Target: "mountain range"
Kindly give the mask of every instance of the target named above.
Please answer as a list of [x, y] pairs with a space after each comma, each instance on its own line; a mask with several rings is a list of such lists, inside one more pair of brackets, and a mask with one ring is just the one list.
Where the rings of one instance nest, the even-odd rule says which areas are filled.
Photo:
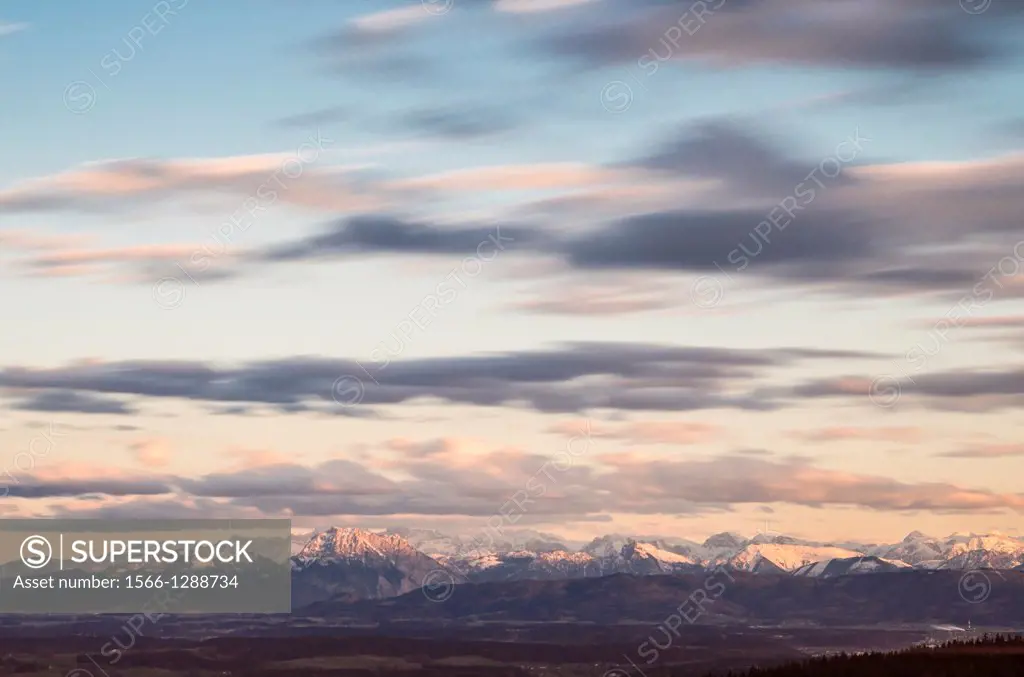
[[813, 542], [786, 536], [761, 534], [749, 539], [730, 533], [716, 534], [699, 543], [685, 539], [632, 537], [618, 534], [604, 535], [582, 545], [570, 544], [554, 535], [527, 530], [503, 534], [502, 539], [488, 539], [487, 546], [427, 529], [394, 528], [379, 532], [355, 528], [334, 527], [293, 535], [293, 604], [296, 608], [327, 599], [346, 601], [395, 597], [427, 585], [597, 578], [623, 573], [637, 576], [694, 574], [715, 569], [762, 575], [820, 578], [914, 570], [1024, 569], [1024, 539], [993, 532], [985, 535], [956, 534], [936, 539], [915, 530], [898, 543], [875, 545]]

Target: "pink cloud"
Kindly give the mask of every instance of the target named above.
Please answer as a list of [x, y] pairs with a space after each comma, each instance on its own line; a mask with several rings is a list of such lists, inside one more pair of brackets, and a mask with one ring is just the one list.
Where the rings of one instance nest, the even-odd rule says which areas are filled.
[[922, 441], [925, 437], [924, 431], [915, 427], [827, 427], [806, 431], [794, 431], [789, 435], [810, 442], [840, 441], [853, 440], [878, 441], [901, 443], [913, 443]]
[[292, 463], [296, 460], [296, 456], [268, 449], [255, 449], [231, 448], [222, 453], [231, 460], [230, 469], [238, 470]]
[[168, 466], [172, 459], [172, 449], [169, 441], [163, 438], [151, 438], [138, 441], [130, 445], [129, 449], [136, 458], [139, 463], [148, 468], [160, 468]]
[[543, 190], [559, 188], [590, 187], [615, 184], [623, 181], [630, 176], [630, 172], [606, 169], [601, 167], [577, 163], [549, 163], [532, 165], [511, 165], [471, 168], [401, 180], [393, 182], [390, 187], [401, 189], [433, 189], [467, 191]]
[[497, 12], [521, 14], [524, 13], [535, 13], [555, 11], [590, 3], [596, 0], [496, 0], [494, 4], [494, 8]]
[[724, 430], [720, 426], [698, 422], [672, 421], [637, 421], [618, 426], [602, 425], [587, 421], [560, 422], [547, 431], [568, 437], [578, 436], [589, 430], [593, 436], [623, 440], [635, 444], [666, 444], [687, 445], [707, 443], [723, 438]]

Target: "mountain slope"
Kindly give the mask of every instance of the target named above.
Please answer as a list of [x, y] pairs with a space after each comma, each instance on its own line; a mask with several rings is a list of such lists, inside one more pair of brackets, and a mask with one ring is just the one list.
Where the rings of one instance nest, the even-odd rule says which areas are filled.
[[838, 576], [896, 571], [910, 567], [907, 563], [888, 561], [874, 556], [862, 556], [847, 558], [836, 558], [808, 564], [795, 570], [792, 575], [816, 578], [828, 578]]
[[[440, 563], [415, 549], [405, 539], [393, 534], [377, 534], [360, 529], [333, 527], [322, 532], [316, 532], [305, 545], [292, 559], [292, 598], [294, 607], [329, 598], [338, 597], [350, 600], [396, 596], [419, 588], [430, 573], [442, 568]], [[458, 582], [465, 580], [453, 573], [452, 578]]]
[[610, 620], [661, 623], [672, 614], [693, 613], [695, 606], [684, 604], [700, 589], [706, 590], [696, 624], [817, 624], [838, 626], [900, 623], [973, 625], [1019, 626], [1024, 605], [1024, 572], [1005, 572], [983, 605], [968, 603], [957, 592], [962, 573], [954, 571], [925, 571], [907, 568], [894, 572], [825, 578], [790, 576], [760, 576], [743, 572], [715, 573], [715, 585], [708, 585], [708, 573], [664, 576], [616, 575], [575, 580], [531, 581], [458, 585], [444, 604], [435, 604], [417, 592], [381, 602], [364, 601], [353, 604], [323, 603], [297, 612], [347, 618], [364, 623], [400, 619], [465, 621], [485, 618], [490, 621], [545, 622], [567, 621], [605, 623]]

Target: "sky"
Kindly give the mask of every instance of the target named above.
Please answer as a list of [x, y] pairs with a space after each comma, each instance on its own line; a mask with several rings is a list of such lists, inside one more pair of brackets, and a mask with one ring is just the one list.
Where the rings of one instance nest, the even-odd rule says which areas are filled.
[[579, 541], [614, 532], [702, 539], [715, 532], [772, 532], [823, 540], [897, 541], [909, 531], [1020, 534], [1024, 331], [1024, 5], [1006, 0], [484, 0], [239, 2], [121, 0], [85, 5], [0, 1], [0, 293], [5, 314], [0, 349], [0, 514], [9, 517], [290, 517], [296, 526], [425, 527], [468, 536], [482, 528], [537, 529]]

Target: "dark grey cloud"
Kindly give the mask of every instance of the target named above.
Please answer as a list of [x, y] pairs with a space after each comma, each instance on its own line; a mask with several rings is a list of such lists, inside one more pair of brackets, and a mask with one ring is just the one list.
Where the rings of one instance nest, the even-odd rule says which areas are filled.
[[[784, 284], [855, 296], [911, 292], [974, 293], [990, 296], [976, 287], [1002, 261], [994, 277], [1004, 277], [1021, 266], [1020, 215], [1024, 205], [1024, 157], [965, 166], [957, 175], [901, 167], [857, 172], [861, 152], [871, 149], [871, 140], [859, 131], [842, 135], [828, 160], [805, 161], [753, 124], [731, 119], [704, 121], [669, 136], [661, 146], [626, 165], [688, 178], [716, 178], [722, 187], [715, 197], [722, 205], [710, 210], [688, 209], [648, 213], [602, 224], [584, 235], [560, 243], [558, 251], [574, 268], [692, 272], [717, 272], [720, 267], [726, 275], [746, 270]], [[747, 209], [729, 204], [759, 197], [774, 202], [774, 206]], [[985, 283], [1004, 298], [1017, 295], [996, 278]]]
[[[562, 215], [535, 226], [446, 225], [427, 221], [411, 221], [389, 214], [367, 214], [338, 222], [320, 233], [249, 254], [244, 263], [254, 268], [281, 262], [344, 258], [372, 254], [409, 255], [469, 255], [500, 233], [519, 254], [564, 263], [565, 270], [586, 273], [599, 269], [622, 272], [663, 270], [670, 273], [747, 272], [788, 286], [854, 296], [906, 293], [965, 293], [1004, 256], [1013, 255], [1024, 203], [1024, 157], [965, 165], [954, 181], [951, 174], [903, 166], [856, 167], [860, 154], [872, 141], [856, 129], [838, 135], [826, 158], [808, 159], [748, 122], [735, 119], [712, 119], [669, 134], [659, 146], [616, 168], [690, 179], [716, 178], [719, 184], [706, 208], [662, 209], [599, 222], [584, 230], [561, 229]], [[1012, 289], [999, 289], [1002, 296], [1013, 296]], [[614, 308], [617, 299], [607, 298], [606, 305]]]
[[489, 257], [495, 250], [496, 242], [500, 242], [502, 246], [523, 247], [539, 243], [545, 239], [538, 231], [520, 227], [496, 225], [489, 227], [440, 227], [434, 224], [410, 222], [397, 217], [382, 214], [358, 216], [338, 222], [322, 233], [293, 243], [272, 247], [256, 258], [265, 261], [292, 261], [344, 255], [382, 253], [395, 254], [429, 254], [471, 256], [477, 253], [478, 248], [485, 248]]
[[925, 339], [907, 352], [906, 359], [881, 373], [813, 380], [791, 390], [795, 396], [805, 398], [841, 397], [884, 406], [902, 406], [921, 407], [944, 411], [987, 412], [1024, 407], [1024, 369], [974, 370], [961, 370], [927, 373], [921, 373], [922, 368], [941, 345], [941, 341]]
[[[496, 238], [507, 238], [506, 246], [527, 257], [565, 265], [560, 270], [588, 274], [598, 269], [623, 272], [660, 270], [674, 273], [741, 272], [749, 265], [751, 274], [791, 287], [857, 296], [901, 293], [966, 292], [1003, 257], [1014, 253], [1024, 209], [1024, 156], [964, 165], [956, 175], [903, 165], [863, 167], [852, 138], [862, 138], [855, 129], [838, 132], [826, 162], [778, 141], [754, 124], [735, 119], [711, 119], [667, 135], [659, 145], [614, 169], [638, 173], [642, 182], [650, 171], [658, 178], [716, 179], [719, 187], [712, 194], [686, 200], [687, 208], [595, 209], [585, 212], [586, 230], [561, 227], [572, 214], [548, 215], [542, 225], [484, 224], [446, 224], [371, 213], [336, 222], [319, 233], [248, 252], [200, 271], [188, 265], [184, 272], [202, 282], [226, 280], [279, 263], [341, 259], [379, 255], [472, 256], [483, 249], [492, 252]], [[116, 170], [130, 177], [163, 179], [173, 172], [161, 163], [131, 161]], [[183, 273], [163, 261], [142, 261], [145, 282]], [[1005, 298], [1016, 294], [1010, 289], [998, 290]], [[157, 293], [175, 294], [178, 290], [158, 288]], [[181, 179], [176, 185], [190, 186], [192, 179]], [[609, 219], [615, 213], [631, 214], [625, 218]]]
[[89, 495], [118, 496], [153, 496], [173, 493], [173, 486], [162, 480], [137, 479], [123, 480], [114, 479], [62, 480], [44, 481], [29, 477], [17, 476], [12, 482], [0, 483], [0, 496], [31, 499], [71, 497]]
[[765, 0], [745, 2], [730, 0], [708, 0], [704, 5], [711, 10], [698, 17], [689, 3], [666, 3], [643, 11], [638, 9], [630, 19], [586, 25], [547, 39], [544, 46], [555, 53], [569, 56], [593, 65], [627, 63], [645, 68], [650, 73], [671, 59], [701, 59], [724, 65], [774, 63], [828, 67], [863, 67], [916, 69], [947, 69], [975, 65], [999, 55], [996, 41], [984, 41], [978, 33], [989, 23], [985, 18], [973, 23], [956, 3], [945, 5], [909, 0], [865, 0], [822, 3], [811, 0]]
[[10, 408], [21, 410], [45, 412], [78, 413], [89, 414], [135, 414], [135, 409], [122, 401], [85, 392], [79, 392], [71, 390], [50, 390], [41, 392], [15, 402]]
[[622, 220], [592, 234], [588, 234], [563, 245], [567, 261], [580, 268], [646, 268], [685, 271], [714, 271], [720, 267], [735, 270], [744, 257], [750, 259], [756, 267], [785, 263], [841, 261], [866, 258], [874, 253], [870, 224], [850, 213], [818, 211], [795, 215], [795, 223], [783, 231], [769, 232], [767, 243], [754, 229], [767, 218], [765, 210], [728, 211], [702, 212], [685, 211], [648, 214]]
[[908, 384], [903, 390], [909, 395], [920, 395], [939, 398], [964, 398], [982, 396], [1024, 396], [1024, 369], [1001, 369], [997, 371], [956, 371], [923, 375], [915, 378], [916, 384]]
[[925, 268], [906, 266], [864, 272], [857, 276], [857, 280], [868, 285], [889, 288], [895, 287], [900, 288], [939, 289], [952, 288], [969, 289], [978, 279], [979, 275], [978, 271], [966, 270]]
[[225, 504], [211, 499], [191, 499], [187, 504], [176, 498], [158, 499], [139, 498], [118, 503], [86, 507], [79, 505], [60, 505], [52, 507], [48, 512], [54, 518], [72, 518], [109, 520], [128, 519], [208, 519], [214, 516], [221, 518], [235, 518], [239, 519], [260, 517], [249, 510]]
[[277, 405], [285, 412], [306, 404], [320, 411], [336, 402], [353, 405], [333, 408], [348, 412], [375, 405], [395, 404], [422, 398], [435, 398], [449, 402], [487, 406], [525, 407], [544, 412], [573, 412], [604, 408], [628, 410], [649, 409], [672, 411], [714, 408], [769, 409], [777, 405], [768, 399], [729, 392], [726, 388], [806, 360], [869, 357], [866, 353], [836, 350], [776, 349], [752, 351], [623, 343], [573, 343], [552, 349], [455, 358], [427, 358], [386, 363], [384, 354], [364, 363], [339, 359], [297, 358], [257, 362], [235, 367], [222, 367], [199, 362], [120, 362], [33, 370], [10, 368], [0, 371], [0, 387], [46, 389], [160, 398], [177, 398], [207, 403], [258, 404]]
[[[759, 130], [756, 125], [744, 124], [740, 120], [720, 119], [716, 118], [688, 125], [675, 136], [661, 141], [650, 154], [628, 165], [701, 179], [717, 179], [725, 182], [729, 190], [747, 196], [766, 196], [778, 199], [791, 194], [801, 184], [808, 181], [808, 175], [816, 169], [822, 158], [800, 162], [767, 132]], [[848, 174], [841, 174], [827, 181], [831, 187], [847, 185], [853, 181]], [[844, 150], [844, 158], [855, 157], [858, 152], [853, 146]]]
[[937, 454], [938, 457], [951, 458], [986, 459], [997, 459], [1024, 456], [1024, 445], [1018, 444], [986, 444]]

